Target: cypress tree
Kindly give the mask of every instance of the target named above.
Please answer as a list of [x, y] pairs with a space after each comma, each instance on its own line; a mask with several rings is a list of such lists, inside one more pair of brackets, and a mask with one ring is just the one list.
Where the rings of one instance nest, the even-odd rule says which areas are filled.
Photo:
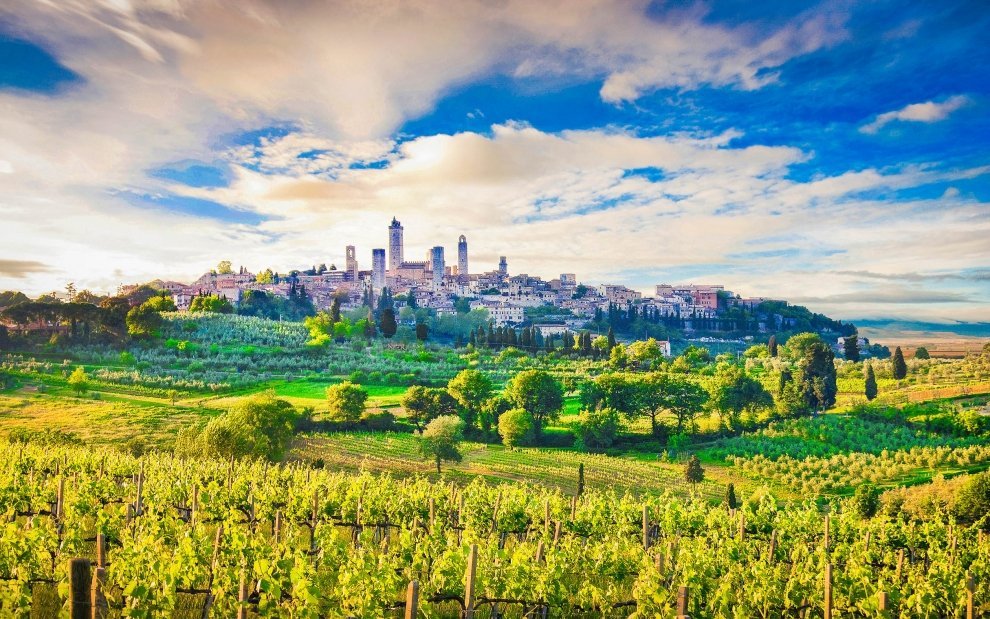
[[844, 337], [843, 348], [844, 356], [848, 361], [857, 362], [860, 360], [859, 347], [858, 343], [859, 341], [858, 335], [854, 334], [845, 338]]
[[726, 504], [729, 509], [735, 509], [738, 507], [738, 503], [737, 498], [735, 494], [734, 487], [734, 483], [729, 483], [727, 487], [726, 498]]
[[371, 338], [375, 336], [376, 332], [376, 327], [372, 310], [369, 307], [366, 318], [367, 323], [365, 327], [365, 336]]
[[577, 495], [580, 496], [583, 494], [585, 484], [584, 467], [583, 463], [579, 463], [578, 474]]
[[387, 338], [390, 338], [394, 336], [397, 330], [397, 325], [394, 312], [391, 308], [387, 308], [382, 311], [380, 325], [380, 329], [383, 336]]
[[892, 370], [893, 378], [900, 380], [905, 378], [907, 374], [907, 368], [901, 348], [898, 346], [895, 350], [892, 361]]
[[866, 368], [865, 385], [865, 395], [868, 400], [871, 401], [877, 397], [878, 392], [878, 388], [876, 379], [872, 364], [867, 364]]
[[693, 454], [689, 460], [685, 468], [684, 474], [686, 481], [694, 485], [704, 480], [704, 471], [697, 455]]
[[616, 341], [613, 328], [609, 327], [607, 335], [608, 343], [608, 349], [609, 351], [616, 346]]
[[768, 342], [768, 347], [769, 353], [771, 357], [777, 357], [778, 353], [778, 344], [777, 339], [775, 335], [771, 335]]

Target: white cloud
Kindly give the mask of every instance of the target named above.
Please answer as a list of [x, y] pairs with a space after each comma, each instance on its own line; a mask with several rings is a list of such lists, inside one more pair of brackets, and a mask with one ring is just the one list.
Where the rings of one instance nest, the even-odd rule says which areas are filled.
[[125, 70], [112, 77], [136, 81], [141, 87], [158, 90], [171, 80], [170, 102], [174, 105], [200, 104], [203, 97], [226, 116], [248, 122], [260, 118], [307, 119], [319, 132], [362, 139], [386, 136], [405, 119], [427, 112], [443, 92], [484, 73], [501, 72], [521, 77], [559, 75], [604, 80], [600, 95], [608, 102], [629, 102], [656, 88], [694, 89], [705, 84], [755, 89], [775, 80], [774, 70], [792, 57], [813, 51], [844, 38], [841, 13], [805, 14], [772, 31], [745, 24], [731, 27], [704, 22], [704, 11], [666, 9], [662, 16], [651, 15], [648, 0], [619, 1], [579, 0], [532, 2], [528, 0], [444, 2], [440, 0], [389, 1], [376, 3], [320, 2], [285, 3], [269, 0], [222, 3], [178, 0], [125, 3], [76, 0], [40, 3], [16, 0], [0, 12], [20, 28], [45, 41], [67, 65], [91, 78], [97, 63]]
[[[493, 267], [499, 255], [508, 255], [512, 272], [577, 272], [584, 280], [624, 280], [639, 272], [638, 286], [687, 264], [745, 293], [824, 298], [850, 292], [848, 279], [823, 272], [864, 269], [895, 272], [911, 263], [942, 272], [987, 265], [987, 205], [947, 193], [940, 201], [888, 203], [853, 200], [858, 191], [902, 188], [987, 174], [985, 168], [948, 173], [926, 168], [856, 171], [801, 183], [787, 178], [791, 167], [812, 157], [800, 148], [732, 145], [740, 133], [643, 137], [619, 128], [548, 133], [520, 124], [495, 125], [488, 136], [472, 132], [398, 139], [392, 133], [402, 122], [430, 110], [439, 96], [479, 76], [499, 72], [523, 78], [550, 75], [602, 80], [602, 98], [620, 104], [656, 89], [713, 85], [749, 89], [769, 83], [786, 60], [842, 39], [842, 16], [801, 16], [770, 33], [745, 25], [730, 28], [707, 23], [696, 9], [646, 18], [646, 1], [401, 2], [361, 3], [192, 2], [187, 0], [14, 2], [0, 6], [0, 17], [51, 51], [84, 80], [58, 98], [0, 94], [0, 259], [31, 261], [50, 267], [23, 279], [0, 278], [0, 285], [42, 292], [75, 280], [78, 286], [112, 290], [119, 283], [164, 276], [189, 280], [224, 257], [252, 268], [287, 268], [342, 261], [344, 244], [357, 244], [362, 261], [386, 242], [384, 228], [394, 214], [404, 221], [411, 256], [439, 242], [451, 247], [460, 233], [468, 233], [473, 265]], [[257, 213], [267, 219], [256, 228], [127, 205], [127, 195], [168, 190]], [[229, 188], [195, 189], [148, 178], [147, 171], [175, 160], [209, 160], [227, 156], [233, 175]], [[299, 132], [217, 154], [221, 135], [270, 125], [274, 120], [294, 123]], [[796, 250], [800, 261], [815, 263], [813, 273], [793, 273], [795, 258], [732, 258], [753, 251]], [[657, 183], [623, 171], [648, 166], [663, 170]], [[923, 120], [925, 109], [906, 111], [904, 120]]]
[[899, 110], [883, 113], [879, 115], [871, 122], [861, 127], [859, 131], [869, 134], [874, 134], [888, 124], [895, 121], [933, 123], [946, 119], [950, 114], [970, 103], [969, 98], [963, 95], [957, 95], [940, 102], [932, 101], [907, 105]]

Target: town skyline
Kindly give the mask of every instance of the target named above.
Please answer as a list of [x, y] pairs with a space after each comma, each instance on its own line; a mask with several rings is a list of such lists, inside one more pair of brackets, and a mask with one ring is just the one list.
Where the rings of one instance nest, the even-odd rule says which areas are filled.
[[0, 7], [0, 187], [0, 287], [38, 295], [66, 285], [111, 292], [118, 284], [163, 279], [189, 280], [224, 258], [256, 268], [290, 269], [345, 261], [344, 246], [361, 247], [361, 262], [371, 265], [371, 249], [384, 247], [381, 222], [399, 218], [416, 261], [440, 242], [451, 257], [461, 233], [470, 240], [473, 260], [489, 269], [505, 254], [515, 273], [576, 273], [585, 282], [622, 284], [646, 292], [657, 282], [720, 282], [730, 289], [785, 299], [838, 318], [985, 322], [990, 291], [989, 51], [981, 44], [990, 16], [980, 2], [953, 1], [934, 7], [903, 2], [746, 5], [734, 2], [661, 3], [643, 2], [567, 3], [449, 4], [426, 0], [409, 4], [302, 3], [292, 9], [263, 0], [222, 7], [193, 2], [39, 3], [17, 0]]

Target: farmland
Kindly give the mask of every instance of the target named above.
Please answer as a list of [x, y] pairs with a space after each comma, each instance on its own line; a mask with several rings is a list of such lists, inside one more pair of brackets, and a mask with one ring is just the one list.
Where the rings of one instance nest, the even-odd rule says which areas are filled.
[[[557, 613], [625, 616], [673, 613], [678, 585], [690, 587], [693, 613], [716, 617], [822, 607], [822, 576], [832, 562], [860, 568], [861, 578], [837, 577], [832, 595], [845, 607], [874, 613], [877, 592], [885, 589], [904, 616], [965, 607], [965, 568], [982, 579], [979, 491], [990, 465], [990, 350], [957, 358], [908, 358], [900, 371], [893, 359], [839, 360], [811, 333], [780, 344], [776, 356], [767, 343], [719, 356], [689, 345], [674, 359], [665, 359], [649, 341], [617, 343], [610, 354], [528, 351], [506, 346], [465, 346], [347, 338], [313, 349], [301, 324], [232, 316], [166, 314], [160, 337], [117, 347], [91, 343], [46, 344], [22, 341], [0, 357], [0, 431], [10, 442], [0, 453], [13, 467], [5, 482], [13, 494], [0, 505], [16, 522], [4, 535], [30, 558], [30, 568], [15, 573], [9, 558], [0, 603], [5, 610], [63, 604], [68, 558], [94, 555], [96, 534], [115, 540], [103, 590], [110, 608], [142, 608], [154, 617], [201, 611], [208, 596], [216, 614], [246, 608], [263, 616], [325, 616], [333, 604], [356, 617], [401, 613], [406, 585], [416, 580], [424, 616], [457, 616], [456, 607], [471, 603], [462, 577], [471, 553], [479, 553], [477, 606], [538, 607]], [[149, 552], [167, 556], [187, 574], [158, 588], [142, 589]], [[447, 419], [461, 427], [451, 453], [425, 451], [433, 423]], [[801, 387], [812, 370], [835, 383], [828, 402]], [[834, 536], [822, 546], [823, 513], [833, 513]], [[269, 413], [279, 417], [253, 434], [249, 424]], [[517, 433], [506, 420], [514, 415], [529, 425]], [[740, 584], [756, 572], [760, 590]], [[52, 548], [53, 563], [38, 558], [42, 548]], [[578, 584], [593, 573], [602, 586]], [[925, 596], [937, 581], [946, 593]], [[565, 566], [587, 565], [587, 575]], [[161, 475], [182, 480], [170, 487]], [[919, 521], [927, 538], [912, 532]], [[240, 579], [252, 584], [240, 595]]]

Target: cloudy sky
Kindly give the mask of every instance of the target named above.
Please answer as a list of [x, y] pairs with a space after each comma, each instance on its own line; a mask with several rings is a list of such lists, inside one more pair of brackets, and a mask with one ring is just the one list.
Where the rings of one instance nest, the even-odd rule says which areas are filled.
[[405, 224], [406, 255], [415, 258], [437, 243], [454, 252], [458, 234], [468, 235], [473, 271], [494, 269], [499, 255], [507, 255], [510, 271], [544, 275], [575, 272], [582, 281], [624, 283], [647, 291], [656, 282], [722, 283], [741, 294], [783, 297], [837, 317], [985, 321], [990, 314], [990, 120], [990, 13], [985, 2], [788, 1], [666, 2], [587, 0], [348, 0], [319, 2], [262, 0], [6, 0], [0, 8], [0, 287], [39, 293], [75, 285], [104, 291], [157, 276], [189, 280], [225, 258], [250, 269], [280, 270], [343, 262], [344, 245], [354, 243], [365, 266], [374, 247], [384, 247], [392, 215]]

